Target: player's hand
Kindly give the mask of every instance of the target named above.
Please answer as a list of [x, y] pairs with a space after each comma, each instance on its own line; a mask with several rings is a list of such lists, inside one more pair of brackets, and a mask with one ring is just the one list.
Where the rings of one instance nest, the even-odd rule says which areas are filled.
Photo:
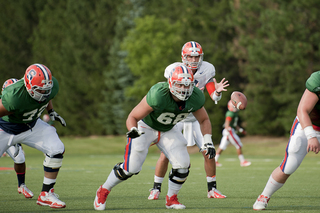
[[242, 128], [239, 128], [238, 132], [239, 130], [239, 134], [240, 133], [245, 136], [246, 135], [246, 131]]
[[215, 157], [216, 153], [215, 146], [214, 148], [213, 143], [206, 143], [206, 145], [205, 143], [201, 149], [202, 151], [206, 151], [205, 155], [208, 155], [208, 158], [211, 159]]
[[143, 133], [144, 135], [144, 132], [139, 130], [135, 127], [132, 127], [129, 132], [126, 133], [127, 137], [130, 138], [136, 138], [142, 135]]
[[227, 79], [226, 81], [224, 77], [218, 84], [215, 78], [213, 78], [213, 80], [215, 84], [215, 91], [218, 91], [216, 92], [221, 93], [223, 91], [227, 91], [227, 89], [224, 89], [229, 86], [228, 81]]
[[308, 141], [307, 152], [312, 151], [316, 153], [314, 154], [318, 154], [318, 153], [320, 150], [320, 145], [318, 140], [317, 137], [312, 137], [314, 138], [310, 138]]
[[66, 123], [64, 119], [56, 112], [52, 109], [51, 108], [48, 112], [51, 120], [54, 121], [55, 121], [55, 120], [60, 122], [62, 125], [63, 126], [65, 127], [66, 125]]

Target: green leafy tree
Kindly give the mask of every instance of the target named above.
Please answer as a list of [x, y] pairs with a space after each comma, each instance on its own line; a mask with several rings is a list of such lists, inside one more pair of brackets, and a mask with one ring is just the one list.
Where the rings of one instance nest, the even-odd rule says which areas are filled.
[[319, 69], [319, 26], [318, 21], [320, 16], [316, 9], [319, 2], [314, 0], [306, 1], [265, 1], [259, 0], [257, 1], [241, 1], [239, 5], [234, 5], [233, 16], [232, 22], [235, 24], [238, 35], [232, 50], [241, 63], [240, 66], [242, 71], [248, 79], [248, 83], [245, 89], [245, 93], [249, 101], [246, 111], [246, 116], [248, 128], [248, 132], [252, 134], [279, 135], [283, 135], [288, 132], [294, 118], [299, 100], [305, 88], [305, 81], [312, 72]]
[[103, 100], [102, 91], [104, 87], [103, 72], [106, 68], [108, 64], [108, 60], [109, 49], [112, 44], [112, 39], [114, 35], [114, 29], [116, 13], [116, 2], [105, 0], [98, 1], [84, 0], [80, 1], [72, 0], [62, 1], [48, 0], [44, 9], [40, 14], [40, 21], [38, 30], [34, 32], [33, 42], [33, 53], [35, 61], [45, 64], [50, 68], [54, 76], [58, 79], [60, 87], [59, 93], [54, 101], [54, 107], [65, 119], [67, 123], [67, 128], [63, 128], [56, 124], [59, 134], [85, 135], [98, 134], [103, 134], [104, 128], [100, 123], [99, 113], [101, 100]]
[[27, 67], [33, 63], [32, 58], [32, 45], [29, 40], [31, 38], [33, 31], [37, 27], [39, 20], [38, 14], [45, 5], [45, 1], [39, 0], [28, 1], [20, 0], [10, 1], [4, 0], [0, 0], [0, 63], [0, 86], [2, 86], [3, 82], [9, 78], [22, 78]]

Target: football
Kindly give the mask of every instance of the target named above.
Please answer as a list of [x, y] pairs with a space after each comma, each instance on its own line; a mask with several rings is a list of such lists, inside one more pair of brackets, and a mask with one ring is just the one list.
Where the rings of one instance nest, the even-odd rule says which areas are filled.
[[239, 110], [244, 110], [246, 108], [247, 104], [247, 100], [246, 96], [242, 93], [238, 91], [234, 91], [231, 95], [231, 100], [233, 105]]

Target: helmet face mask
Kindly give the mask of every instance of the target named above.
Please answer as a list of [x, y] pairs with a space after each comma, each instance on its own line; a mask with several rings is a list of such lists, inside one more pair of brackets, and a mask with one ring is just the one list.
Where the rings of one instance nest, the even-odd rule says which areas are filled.
[[51, 94], [51, 90], [53, 86], [52, 77], [51, 71], [45, 66], [41, 64], [33, 64], [27, 68], [26, 73], [25, 71], [24, 82], [25, 86], [30, 96], [37, 101], [41, 102], [46, 100], [49, 96]]
[[[182, 63], [183, 61], [184, 65], [193, 70], [196, 69], [198, 69], [201, 65], [203, 60], [203, 56], [204, 54], [201, 46], [199, 43], [192, 41], [185, 43], [181, 51]], [[188, 60], [188, 56], [194, 56], [199, 57], [199, 60], [197, 61], [190, 61]]]
[[233, 105], [231, 100], [229, 100], [228, 105], [228, 110], [233, 112], [237, 112], [239, 110]]
[[186, 101], [192, 94], [194, 87], [194, 77], [191, 70], [184, 66], [176, 66], [171, 72], [168, 80], [169, 84], [170, 92], [181, 101]]

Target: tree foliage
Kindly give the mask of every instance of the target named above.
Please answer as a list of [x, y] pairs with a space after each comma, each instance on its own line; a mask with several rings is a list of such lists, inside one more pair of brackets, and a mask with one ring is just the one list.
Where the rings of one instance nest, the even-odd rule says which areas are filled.
[[213, 64], [216, 69], [216, 79], [218, 83], [224, 77], [231, 83], [218, 105], [211, 101], [207, 93], [205, 106], [213, 126], [213, 136], [215, 143], [219, 142], [227, 104], [232, 91], [237, 90], [245, 93], [248, 99], [247, 109], [241, 113], [243, 124], [249, 134], [278, 135], [288, 134], [300, 98], [305, 88], [305, 81], [312, 72], [319, 70], [319, 44], [320, 38], [318, 0], [299, 1], [295, 0], [282, 1], [278, 0], [263, 1], [235, 0], [224, 1], [218, 0], [173, 0], [169, 1], [147, 0], [122, 0], [118, 1], [106, 0], [46, 0], [18, 0], [12, 1], [0, 0], [0, 71], [0, 83], [11, 77], [21, 78], [29, 65], [36, 62], [46, 64], [60, 83], [60, 90], [54, 101], [54, 108], [67, 120], [67, 129], [56, 125], [59, 133], [65, 135], [122, 134], [126, 131], [125, 122], [128, 113], [140, 100], [156, 82], [166, 80], [163, 75], [165, 67], [174, 62], [181, 61], [180, 51], [184, 43], [192, 40], [200, 43], [204, 51], [204, 60]]

